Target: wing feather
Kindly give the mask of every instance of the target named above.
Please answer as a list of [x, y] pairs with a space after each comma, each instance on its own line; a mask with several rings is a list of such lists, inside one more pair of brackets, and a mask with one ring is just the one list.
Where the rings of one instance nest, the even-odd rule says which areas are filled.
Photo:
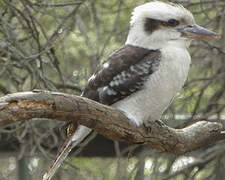
[[144, 84], [144, 81], [153, 73], [157, 70], [159, 65], [160, 59], [160, 51], [156, 50], [150, 50], [138, 47], [130, 46], [131, 45], [126, 45], [113, 53], [108, 59], [94, 74], [89, 80], [87, 85], [82, 95], [83, 96], [102, 103], [105, 104], [110, 105], [132, 94], [141, 89]]

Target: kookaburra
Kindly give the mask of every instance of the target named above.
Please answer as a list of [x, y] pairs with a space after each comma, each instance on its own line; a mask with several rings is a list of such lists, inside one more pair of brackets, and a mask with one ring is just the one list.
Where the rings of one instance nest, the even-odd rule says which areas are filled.
[[[188, 49], [192, 39], [203, 40], [216, 38], [216, 34], [196, 24], [194, 19], [192, 13], [180, 5], [155, 1], [138, 6], [134, 10], [130, 22], [130, 27], [127, 39], [124, 46], [120, 48], [111, 55], [90, 78], [87, 85], [82, 94], [82, 96], [116, 108], [122, 112], [137, 126], [144, 125], [148, 128], [148, 122], [158, 120], [172, 101], [174, 97], [181, 89], [187, 77], [191, 60]], [[44, 180], [49, 180], [59, 166], [73, 147], [80, 143], [92, 130], [80, 125], [67, 142], [54, 163], [49, 172], [44, 175]]]

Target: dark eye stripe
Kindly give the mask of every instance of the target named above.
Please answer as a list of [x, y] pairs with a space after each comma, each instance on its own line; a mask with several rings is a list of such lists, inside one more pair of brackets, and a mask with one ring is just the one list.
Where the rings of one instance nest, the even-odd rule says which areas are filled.
[[147, 32], [151, 34], [155, 31], [159, 29], [161, 25], [168, 27], [175, 27], [181, 23], [178, 20], [174, 19], [170, 19], [167, 21], [158, 20], [149, 18], [147, 18], [145, 19], [144, 28], [145, 32]]
[[162, 25], [167, 26], [174, 27], [178, 25], [179, 25], [179, 21], [178, 21], [175, 19], [170, 19], [166, 22], [162, 22]]
[[145, 32], [147, 32], [151, 34], [152, 33], [158, 29], [160, 28], [161, 21], [160, 20], [150, 19], [152, 18], [147, 18], [145, 19], [144, 28]]

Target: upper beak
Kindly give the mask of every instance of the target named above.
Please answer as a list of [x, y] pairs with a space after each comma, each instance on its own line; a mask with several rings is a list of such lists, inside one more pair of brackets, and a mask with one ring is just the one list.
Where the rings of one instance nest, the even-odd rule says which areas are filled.
[[182, 36], [192, 39], [198, 40], [202, 40], [213, 39], [217, 38], [217, 34], [216, 33], [206, 29], [202, 27], [195, 24], [193, 25], [191, 25], [177, 28], [178, 31], [182, 33]]

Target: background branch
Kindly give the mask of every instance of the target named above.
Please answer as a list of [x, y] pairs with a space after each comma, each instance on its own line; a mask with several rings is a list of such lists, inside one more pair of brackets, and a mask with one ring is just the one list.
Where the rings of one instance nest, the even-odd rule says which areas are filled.
[[[156, 180], [161, 179], [177, 179], [181, 180], [192, 179], [204, 180], [208, 179], [212, 180], [225, 179], [225, 140], [217, 142], [221, 133], [209, 130], [221, 125], [216, 123], [202, 122], [202, 120], [220, 122], [225, 124], [225, 85], [224, 81], [225, 73], [225, 0], [190, 0], [186, 1], [176, 0], [167, 0], [171, 2], [181, 3], [194, 14], [196, 22], [208, 29], [215, 31], [220, 35], [220, 39], [205, 41], [193, 41], [189, 50], [192, 58], [192, 63], [188, 78], [183, 89], [176, 97], [161, 119], [167, 126], [162, 126], [154, 122], [149, 135], [144, 126], [139, 129], [137, 134], [141, 134], [139, 141], [132, 138], [130, 134], [126, 134], [126, 138], [130, 137], [130, 142], [139, 143], [145, 140], [156, 143], [157, 147], [173, 152], [179, 147], [182, 154], [181, 149], [191, 152], [179, 155], [175, 155], [171, 153], [164, 153], [149, 146], [142, 146], [138, 144], [129, 144], [125, 142], [115, 142], [98, 134], [90, 143], [84, 144], [78, 149], [73, 150], [66, 162], [66, 166], [61, 167], [55, 179], [107, 179], [114, 180], [121, 179], [125, 180], [144, 179]], [[146, 0], [133, 1], [127, 0], [104, 1], [88, 0], [44, 0], [40, 1], [34, 0], [2, 0], [0, 6], [0, 96], [16, 92], [30, 91], [34, 89], [41, 89], [78, 95], [84, 88], [88, 79], [95, 70], [97, 64], [104, 61], [112, 52], [122, 46], [126, 40], [132, 10], [137, 6], [146, 2]], [[53, 159], [66, 138], [65, 130], [71, 117], [67, 116], [59, 121], [48, 118], [35, 118], [31, 121], [23, 121], [35, 117], [47, 117], [48, 113], [57, 112], [53, 107], [62, 108], [59, 99], [58, 95], [48, 94], [44, 97], [37, 92], [31, 92], [29, 99], [27, 93], [21, 96], [16, 95], [20, 100], [14, 101], [7, 96], [9, 104], [2, 99], [1, 108], [12, 107], [20, 109], [13, 109], [13, 117], [21, 120], [16, 124], [9, 111], [1, 125], [11, 124], [0, 128], [0, 179], [13, 179], [20, 180], [18, 176], [19, 165], [15, 166], [17, 160], [21, 158], [27, 159], [28, 174], [32, 176], [32, 180], [40, 180], [44, 170], [49, 167], [49, 159]], [[65, 95], [64, 101], [74, 109], [77, 100], [71, 100], [75, 97]], [[135, 134], [137, 129], [131, 125], [120, 125], [129, 128], [126, 132]], [[197, 122], [194, 132], [192, 127], [184, 128]], [[88, 122], [100, 123], [97, 117]], [[195, 145], [198, 141], [203, 143], [188, 147], [191, 143]], [[115, 116], [114, 123], [118, 122], [119, 118]], [[189, 138], [190, 129], [194, 134]], [[206, 145], [212, 143], [214, 138], [216, 143], [212, 145]], [[43, 97], [35, 100], [33, 96]], [[78, 120], [83, 123], [79, 116], [74, 121]], [[142, 139], [143, 135], [151, 137]], [[23, 110], [22, 115], [16, 112]], [[98, 112], [105, 118], [104, 113]], [[39, 162], [34, 166], [34, 161]], [[15, 100], [15, 94], [11, 97]], [[159, 139], [159, 133], [163, 133]], [[192, 148], [198, 150], [192, 152]], [[62, 117], [66, 114], [61, 112]], [[182, 130], [169, 128], [174, 127]], [[122, 119], [125, 124], [126, 119]]]

